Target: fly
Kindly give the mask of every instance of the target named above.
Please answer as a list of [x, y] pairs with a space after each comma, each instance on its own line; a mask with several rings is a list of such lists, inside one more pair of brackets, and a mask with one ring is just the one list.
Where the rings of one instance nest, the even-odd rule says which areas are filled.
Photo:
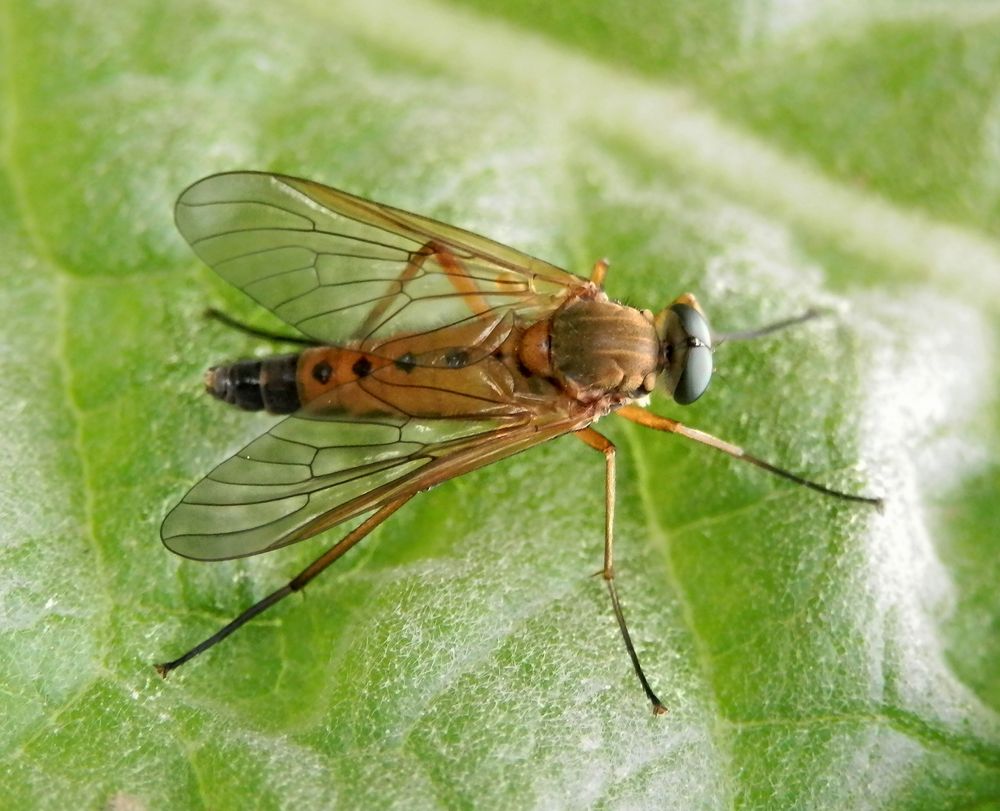
[[[228, 322], [255, 334], [304, 344], [302, 352], [216, 366], [205, 373], [205, 387], [214, 397], [244, 409], [288, 415], [198, 482], [167, 515], [160, 530], [163, 543], [176, 554], [199, 560], [224, 560], [258, 554], [301, 541], [357, 516], [365, 519], [295, 577], [177, 659], [156, 666], [163, 676], [217, 643], [286, 596], [302, 588], [422, 490], [560, 436], [571, 433], [604, 456], [606, 471], [603, 576], [630, 661], [655, 713], [667, 711], [644, 675], [623, 614], [614, 578], [615, 446], [592, 425], [610, 412], [652, 429], [684, 436], [831, 497], [881, 507], [881, 499], [841, 492], [781, 469], [724, 441], [639, 406], [658, 387], [680, 404], [691, 404], [705, 392], [712, 374], [713, 334], [695, 296], [683, 294], [657, 314], [610, 301], [602, 286], [609, 265], [600, 260], [586, 279], [467, 231], [301, 179], [269, 173], [235, 172], [203, 178], [182, 193], [176, 204], [176, 224], [199, 257], [223, 277], [303, 335], [290, 339]], [[752, 337], [803, 319], [794, 319], [756, 332], [732, 334], [731, 338]]]

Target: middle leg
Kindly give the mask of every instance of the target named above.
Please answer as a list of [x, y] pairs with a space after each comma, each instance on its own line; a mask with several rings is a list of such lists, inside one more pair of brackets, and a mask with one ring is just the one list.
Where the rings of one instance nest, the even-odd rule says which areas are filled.
[[614, 613], [635, 672], [648, 699], [651, 703], [654, 714], [663, 714], [668, 711], [652, 689], [644, 673], [629, 632], [621, 606], [615, 582], [613, 551], [613, 533], [616, 490], [615, 447], [613, 443], [593, 428], [588, 427], [575, 432], [575, 435], [590, 447], [603, 453], [606, 467], [605, 543], [603, 577], [607, 585]]

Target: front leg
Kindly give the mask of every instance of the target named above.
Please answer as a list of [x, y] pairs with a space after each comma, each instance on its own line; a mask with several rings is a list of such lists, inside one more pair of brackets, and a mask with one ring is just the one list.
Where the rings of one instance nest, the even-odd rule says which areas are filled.
[[734, 458], [749, 463], [780, 477], [828, 496], [847, 501], [859, 502], [873, 506], [881, 512], [883, 508], [883, 500], [879, 498], [847, 493], [805, 478], [748, 453], [742, 448], [705, 432], [689, 427], [678, 421], [657, 415], [640, 406], [626, 405], [617, 410], [616, 414], [640, 425], [657, 430], [677, 434], [713, 448]]

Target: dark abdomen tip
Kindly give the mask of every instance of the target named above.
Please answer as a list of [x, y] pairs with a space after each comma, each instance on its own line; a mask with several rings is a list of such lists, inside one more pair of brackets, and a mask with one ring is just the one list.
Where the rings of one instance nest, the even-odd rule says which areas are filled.
[[245, 410], [266, 410], [272, 413], [284, 414], [294, 412], [300, 405], [296, 379], [296, 373], [299, 355], [292, 354], [271, 357], [259, 360], [254, 359], [237, 361], [231, 364], [213, 367], [206, 371], [204, 379], [206, 389], [213, 397]]

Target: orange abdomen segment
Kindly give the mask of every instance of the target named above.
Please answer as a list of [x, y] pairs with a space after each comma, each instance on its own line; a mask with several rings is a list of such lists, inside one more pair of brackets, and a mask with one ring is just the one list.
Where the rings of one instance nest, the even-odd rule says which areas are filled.
[[332, 410], [342, 410], [357, 413], [367, 410], [364, 406], [365, 398], [364, 393], [357, 385], [358, 381], [367, 377], [387, 362], [362, 351], [338, 347], [316, 347], [304, 351], [299, 358], [297, 377], [299, 397], [303, 407], [312, 404], [314, 408], [322, 402]]
[[515, 383], [509, 371], [500, 360], [483, 352], [482, 348], [456, 348], [416, 354], [404, 345], [395, 345], [393, 353], [369, 352], [356, 348], [318, 347], [304, 351], [299, 360], [297, 378], [302, 407], [315, 413], [386, 414], [436, 418], [467, 416], [484, 416], [509, 413], [515, 393]]

